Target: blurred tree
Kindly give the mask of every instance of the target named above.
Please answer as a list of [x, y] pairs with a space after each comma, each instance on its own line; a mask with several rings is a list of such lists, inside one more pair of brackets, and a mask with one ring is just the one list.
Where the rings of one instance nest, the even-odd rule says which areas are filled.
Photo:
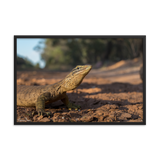
[[105, 49], [106, 51], [106, 44], [104, 40], [102, 39], [82, 39], [82, 42], [84, 49], [86, 53], [86, 57], [87, 63], [94, 64], [98, 61], [99, 61], [103, 60], [105, 53], [106, 55]]
[[35, 66], [35, 68], [39, 69], [40, 67], [39, 63], [36, 63]]
[[91, 64], [93, 65], [99, 62], [105, 63], [105, 61], [118, 61], [128, 59], [132, 59], [140, 56], [142, 39], [127, 38], [121, 39], [123, 38], [91, 38], [69, 38], [71, 39], [63, 38], [56, 38], [54, 39], [46, 39], [45, 44], [45, 48], [44, 46], [43, 51], [39, 44], [35, 47], [35, 51], [36, 50], [42, 51], [41, 58], [41, 59], [45, 61], [45, 68], [50, 69], [69, 69], [78, 64]]
[[17, 69], [21, 69], [34, 68], [34, 67], [33, 63], [26, 58], [24, 58], [17, 56]]
[[25, 63], [25, 60], [17, 55], [17, 65], [21, 65]]
[[45, 64], [45, 68], [52, 69], [57, 69], [61, 68], [62, 69], [66, 66], [70, 64], [71, 64], [72, 60], [71, 62], [72, 59], [70, 59], [70, 55], [68, 54], [67, 54], [69, 50], [69, 48], [67, 46], [67, 39], [46, 39], [45, 44], [46, 47], [44, 49], [41, 55], [41, 59], [45, 61], [46, 65]]
[[74, 66], [78, 64], [82, 64], [83, 63], [82, 58], [83, 60], [82, 55], [83, 57], [82, 52], [82, 48], [83, 46], [81, 44], [81, 40], [79, 39], [68, 39], [66, 43], [68, 49], [66, 51], [65, 56], [68, 56], [68, 59], [66, 59], [70, 62], [67, 64], [71, 64], [69, 65]]
[[[129, 38], [131, 39], [125, 39], [125, 45], [127, 49], [130, 56], [128, 56], [132, 59], [140, 56], [140, 52], [141, 52], [140, 48], [142, 40], [143, 39], [138, 38], [140, 39], [131, 38], [133, 39]], [[127, 53], [126, 51], [125, 55], [125, 57]]]
[[109, 57], [111, 53], [113, 45], [113, 44], [112, 40], [108, 39], [110, 40], [106, 41], [106, 53], [104, 55], [104, 59], [109, 59]]
[[143, 54], [143, 40], [141, 38], [139, 46], [140, 57], [141, 56], [142, 58]]

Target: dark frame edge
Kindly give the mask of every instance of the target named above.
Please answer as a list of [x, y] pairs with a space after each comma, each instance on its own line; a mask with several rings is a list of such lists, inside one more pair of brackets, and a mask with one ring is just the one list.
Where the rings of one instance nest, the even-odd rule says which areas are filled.
[[147, 48], [146, 46], [147, 52], [147, 78], [146, 76], [147, 82], [147, 126], [149, 126], [149, 36], [147, 33]]
[[24, 127], [37, 128], [41, 127], [56, 128], [69, 128], [67, 127], [71, 128], [75, 127], [80, 128], [78, 127], [88, 128], [92, 127], [103, 128], [122, 128], [120, 127], [126, 128], [130, 127], [131, 128], [146, 128], [145, 124], [143, 123], [145, 122], [121, 122], [123, 123], [119, 122], [107, 122], [107, 124], [104, 122], [74, 122], [76, 123], [72, 122], [69, 123], [65, 122], [56, 122], [53, 124], [50, 123], [52, 122], [16, 122], [16, 123], [15, 127], [18, 128]]
[[13, 34], [11, 32], [11, 127], [13, 128], [12, 118], [13, 118], [12, 114], [12, 110], [13, 98], [12, 93], [13, 95], [13, 88], [12, 90], [13, 85], [12, 82], [13, 84], [12, 79], [13, 81], [12, 75], [13, 77], [13, 68], [12, 70], [13, 62], [12, 63], [13, 59], [12, 57], [14, 56], [12, 56], [13, 52], [12, 53], [13, 49], [13, 38], [12, 40], [13, 35], [12, 37]]
[[13, 122], [14, 113], [13, 115], [14, 110], [13, 112], [14, 104], [14, 92], [13, 94], [14, 90], [14, 84], [15, 86], [14, 81], [14, 77], [15, 79], [14, 74], [15, 76], [14, 67], [14, 54], [13, 56], [14, 52], [14, 33], [11, 33], [11, 126], [13, 129], [14, 125], [14, 120]]
[[17, 38], [32, 38], [30, 37], [35, 38], [120, 38], [124, 36], [127, 38], [141, 38], [145, 36], [146, 36], [146, 32], [15, 32], [16, 39]]
[[[13, 66], [12, 71], [13, 77], [12, 82], [13, 80], [12, 84], [16, 92], [16, 56], [15, 58], [16, 52], [16, 42], [17, 38], [21, 38], [17, 35], [15, 34], [18, 33], [23, 33], [21, 32], [17, 32], [15, 33], [12, 34], [14, 34], [11, 39], [11, 43], [12, 47], [10, 48], [14, 49], [10, 52], [13, 54], [12, 57], [12, 64]], [[12, 99], [12, 105], [15, 105], [12, 110], [12, 117], [11, 117], [13, 121], [11, 123], [11, 127], [17, 128], [22, 127], [23, 123], [24, 122], [16, 122], [16, 98], [15, 100], [16, 96], [13, 92]], [[131, 123], [126, 122], [128, 125], [125, 126], [125, 122], [124, 121], [121, 127], [121, 124], [118, 124], [118, 126], [114, 125], [108, 126], [103, 125], [105, 126], [99, 125], [98, 127], [106, 127], [104, 128], [112, 127], [125, 128], [130, 126], [131, 128], [140, 127], [141, 127], [145, 128], [146, 122], [144, 118], [143, 117], [143, 122], [139, 122], [142, 123], [138, 126], [138, 122], [129, 122]], [[144, 40], [145, 38], [145, 46], [142, 47], [145, 47], [145, 51], [146, 51], [147, 47], [146, 46], [146, 32], [140, 32], [142, 33], [138, 36]], [[82, 126], [78, 126], [70, 125], [65, 124], [66, 127], [84, 127], [85, 129], [86, 125], [88, 128], [87, 124]], [[30, 38], [32, 38], [36, 36], [34, 34], [30, 35], [25, 32], [26, 34], [22, 36], [25, 38], [27, 34]], [[63, 127], [65, 126], [58, 126], [54, 125], [50, 126], [49, 125], [47, 126], [45, 125], [46, 129], [48, 127], [53, 127], [51, 128], [58, 127]], [[28, 124], [30, 128], [31, 127], [32, 127], [30, 124], [31, 122], [25, 122], [26, 125], [23, 126], [26, 127], [26, 129]], [[125, 35], [126, 38], [128, 38], [128, 36], [131, 38], [131, 37], [138, 38], [137, 35], [132, 36], [128, 35]], [[38, 127], [43, 127], [44, 123], [43, 124], [43, 125], [39, 123], [37, 126]], [[21, 123], [22, 124], [20, 125], [17, 125], [17, 123]], [[36, 127], [36, 125], [34, 123], [33, 126], [34, 127]], [[149, 61], [149, 59], [147, 56], [147, 60]], [[147, 97], [145, 95], [145, 101]], [[88, 122], [88, 124], [91, 128], [91, 126]], [[136, 123], [135, 126], [132, 124]], [[97, 127], [97, 126], [92, 125], [94, 126], [92, 127]], [[103, 34], [101, 33], [99, 36], [100, 36]], [[58, 37], [57, 35], [57, 38], [59, 38], [62, 36]], [[142, 53], [146, 54], [146, 52], [144, 52]], [[72, 32], [68, 32], [68, 34], [70, 33]], [[14, 91], [12, 88], [12, 92]], [[148, 114], [148, 110], [147, 108], [147, 112]], [[148, 125], [150, 124], [148, 123], [146, 124]], [[54, 37], [53, 35], [50, 36]], [[39, 34], [38, 31], [37, 34]], [[85, 37], [84, 34], [83, 37]], [[145, 104], [148, 105], [148, 104], [149, 103]], [[147, 119], [148, 115], [147, 117], [145, 116]], [[14, 112], [14, 117], [13, 115]], [[120, 34], [119, 36], [121, 36]], [[148, 51], [147, 53], [149, 53]], [[147, 122], [149, 122], [148, 120]], [[47, 124], [46, 122], [45, 124]], [[143, 44], [144, 46], [144, 43]], [[148, 47], [149, 49], [149, 46]], [[148, 57], [148, 54], [147, 55]], [[144, 59], [143, 60], [144, 62]], [[143, 110], [144, 112], [144, 109]]]
[[16, 71], [16, 65], [17, 61], [16, 54], [17, 47], [16, 44], [17, 46], [16, 40], [17, 42], [17, 37], [16, 37], [14, 32], [12, 33], [11, 34], [11, 69], [12, 73], [11, 84], [12, 86], [10, 87], [13, 87], [11, 93], [12, 94], [11, 99], [11, 104], [12, 102], [11, 107], [11, 127], [14, 128], [17, 126], [16, 123], [17, 114], [16, 113], [17, 110], [16, 99], [17, 88], [16, 85], [17, 87], [16, 82], [17, 77], [16, 74], [17, 76]]
[[143, 120], [145, 126], [146, 124], [146, 36], [144, 36], [143, 39]]

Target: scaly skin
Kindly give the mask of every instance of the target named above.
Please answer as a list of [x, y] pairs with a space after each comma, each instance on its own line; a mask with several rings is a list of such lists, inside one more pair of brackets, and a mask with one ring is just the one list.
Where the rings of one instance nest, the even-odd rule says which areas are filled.
[[36, 106], [36, 111], [40, 114], [46, 113], [45, 112], [45, 104], [47, 104], [60, 100], [66, 105], [68, 109], [73, 109], [71, 108], [77, 109], [81, 107], [79, 106], [77, 106], [68, 101], [68, 97], [66, 94], [66, 92], [74, 89], [80, 85], [84, 77], [88, 74], [92, 67], [91, 65], [85, 65], [81, 66], [78, 66], [73, 69], [64, 79], [54, 84], [43, 86], [17, 86], [17, 106], [21, 106], [28, 107]]

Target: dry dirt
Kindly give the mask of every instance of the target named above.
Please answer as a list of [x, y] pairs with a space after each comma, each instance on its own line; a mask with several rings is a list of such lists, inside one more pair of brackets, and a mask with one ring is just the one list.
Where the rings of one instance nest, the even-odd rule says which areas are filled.
[[[66, 92], [71, 102], [80, 105], [81, 109], [77, 111], [73, 110], [68, 110], [64, 104], [60, 101], [58, 101], [46, 106], [46, 111], [50, 111], [52, 113], [48, 118], [47, 115], [40, 116], [36, 115], [32, 116], [32, 112], [35, 111], [35, 107], [29, 108], [21, 107], [17, 107], [17, 122], [48, 122], [52, 123], [57, 122], [143, 122], [143, 84], [140, 78], [139, 72], [141, 65], [141, 60], [137, 59], [132, 60], [122, 61], [117, 63], [110, 66], [99, 69], [92, 69], [88, 75], [85, 78], [82, 83], [79, 87], [73, 91]], [[64, 78], [69, 72], [60, 72], [38, 71], [17, 71], [17, 85], [43, 85], [52, 84]]]

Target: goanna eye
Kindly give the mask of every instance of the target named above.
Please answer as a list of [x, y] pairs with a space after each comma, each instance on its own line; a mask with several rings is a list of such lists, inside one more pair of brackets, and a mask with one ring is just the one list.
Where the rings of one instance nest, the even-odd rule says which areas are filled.
[[79, 69], [79, 67], [76, 68]]

